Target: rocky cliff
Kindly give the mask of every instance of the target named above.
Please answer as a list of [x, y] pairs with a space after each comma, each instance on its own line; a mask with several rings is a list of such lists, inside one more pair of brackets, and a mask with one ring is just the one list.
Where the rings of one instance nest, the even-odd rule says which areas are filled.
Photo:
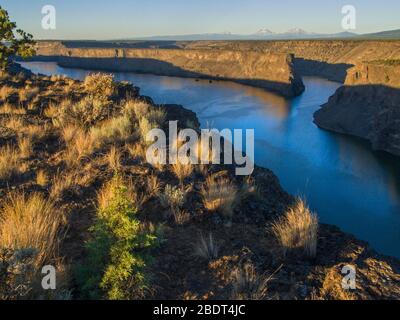
[[295, 73], [292, 54], [283, 53], [273, 53], [249, 51], [193, 49], [156, 49], [116, 48], [77, 48], [65, 46], [59, 42], [40, 42], [37, 51], [39, 58], [46, 59], [56, 59], [61, 66], [104, 70], [111, 71], [127, 71], [172, 76], [228, 80], [259, 87], [274, 91], [288, 97], [295, 96], [303, 92], [304, 88], [301, 78]]
[[327, 103], [323, 105], [321, 109], [315, 113], [315, 123], [322, 128], [341, 133], [353, 135], [369, 140], [375, 150], [383, 150], [396, 155], [400, 155], [400, 64], [395, 60], [379, 60], [366, 63], [361, 63], [350, 69], [346, 78], [345, 85], [337, 90]]
[[204, 49], [237, 50], [244, 51], [248, 50], [272, 53], [276, 52], [292, 54], [295, 56], [294, 64], [297, 73], [303, 76], [320, 76], [335, 81], [344, 82], [346, 78], [347, 72], [350, 68], [359, 63], [366, 61], [388, 59], [400, 59], [400, 41], [375, 41], [343, 40], [295, 40], [293, 41], [204, 41], [181, 43], [181, 47], [195, 49]]

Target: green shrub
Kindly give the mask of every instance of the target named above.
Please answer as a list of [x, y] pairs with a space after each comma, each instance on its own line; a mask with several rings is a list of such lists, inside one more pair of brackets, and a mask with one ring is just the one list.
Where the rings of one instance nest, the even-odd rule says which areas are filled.
[[99, 99], [98, 97], [89, 95], [85, 97], [79, 101], [75, 103], [69, 101], [61, 104], [57, 114], [54, 120], [57, 126], [76, 125], [81, 127], [88, 128], [92, 126], [98, 122], [105, 119], [109, 117], [111, 110], [111, 102], [103, 99]]
[[107, 99], [113, 95], [115, 91], [115, 84], [113, 80], [113, 74], [94, 73], [87, 76], [84, 81], [84, 85], [86, 90], [89, 94], [98, 98], [102, 98]]
[[158, 238], [155, 233], [144, 229], [137, 217], [138, 212], [131, 200], [128, 189], [120, 176], [115, 176], [110, 182], [105, 185], [99, 194], [99, 204], [95, 223], [91, 229], [93, 237], [87, 244], [88, 256], [87, 265], [80, 269], [79, 278], [83, 280], [82, 293], [89, 298], [97, 299], [102, 298], [115, 300], [124, 299], [135, 299], [143, 297], [148, 287], [148, 278], [145, 273], [145, 268], [149, 262], [150, 257], [148, 250], [157, 245]]

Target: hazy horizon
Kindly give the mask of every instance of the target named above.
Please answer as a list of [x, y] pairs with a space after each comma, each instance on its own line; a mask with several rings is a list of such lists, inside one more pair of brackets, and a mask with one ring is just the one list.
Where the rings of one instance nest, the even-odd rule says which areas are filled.
[[[223, 0], [215, 2], [209, 0], [193, 3], [181, 0], [161, 1], [163, 0], [141, 1], [134, 1], [122, 0], [114, 2], [102, 0], [96, 2], [71, 0], [67, 2], [61, 0], [45, 1], [3, 0], [1, 6], [8, 11], [13, 21], [16, 21], [19, 27], [33, 34], [36, 39], [67, 39], [104, 40], [158, 36], [223, 33], [228, 32], [234, 34], [252, 34], [265, 27], [276, 33], [281, 33], [293, 28], [300, 28], [309, 32], [322, 33], [335, 33], [349, 31], [360, 34], [399, 29], [397, 14], [400, 10], [400, 2], [393, 0], [386, 0], [379, 3], [369, 0], [340, 1], [336, 0], [325, 3], [314, 0], [300, 1], [290, 0], [283, 0], [278, 3], [274, 1], [251, 0], [245, 2], [238, 0]], [[342, 30], [341, 25], [342, 16], [341, 8], [349, 3], [357, 8], [357, 28], [353, 30]], [[55, 6], [57, 13], [57, 30], [45, 30], [41, 28], [42, 7], [48, 4]]]

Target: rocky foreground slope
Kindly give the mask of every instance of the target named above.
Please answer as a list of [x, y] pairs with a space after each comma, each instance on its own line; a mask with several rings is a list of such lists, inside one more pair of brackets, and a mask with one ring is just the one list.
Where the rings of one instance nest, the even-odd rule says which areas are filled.
[[[319, 224], [315, 255], [308, 257], [294, 239], [293, 249], [284, 249], [271, 229], [294, 203], [295, 199], [283, 190], [274, 174], [266, 169], [258, 168], [247, 178], [235, 176], [232, 166], [205, 165], [192, 168], [167, 165], [154, 167], [145, 161], [141, 135], [151, 114], [162, 127], [165, 120], [177, 120], [181, 127], [199, 127], [196, 115], [180, 106], [157, 106], [147, 97], [140, 96], [139, 89], [125, 83], [111, 84], [96, 90], [97, 76], [84, 83], [63, 77], [46, 77], [21, 74], [1, 76], [0, 109], [0, 230], [10, 230], [14, 202], [8, 199], [18, 199], [25, 204], [19, 207], [20, 216], [41, 212], [24, 210], [38, 204], [27, 199], [45, 199], [46, 207], [60, 223], [51, 240], [56, 242], [55, 250], [46, 255], [49, 245], [38, 250], [44, 254], [38, 262], [57, 266], [57, 290], [49, 295], [35, 287], [36, 272], [19, 274], [16, 266], [32, 267], [32, 261], [18, 251], [27, 240], [23, 232], [31, 220], [13, 230], [13, 249], [19, 254], [7, 251], [0, 254], [0, 297], [8, 299], [29, 298], [67, 298], [71, 299], [94, 298], [224, 299], [400, 299], [400, 265], [399, 260], [379, 255], [366, 244], [332, 226]], [[346, 290], [342, 288], [343, 266], [353, 266], [356, 271], [356, 290]], [[109, 247], [102, 237], [115, 228], [122, 227], [134, 216], [134, 225], [130, 232], [115, 233], [107, 239], [118, 246], [108, 255]], [[220, 192], [207, 202], [205, 192], [213, 179], [221, 179]], [[141, 232], [146, 232], [146, 242], [126, 249], [133, 232], [138, 232], [137, 223]], [[122, 282], [111, 276], [133, 262], [134, 268], [121, 274]], [[94, 251], [101, 259], [94, 265], [88, 264]], [[120, 260], [120, 250], [135, 260]], [[6, 237], [0, 237], [1, 248], [8, 243]], [[140, 264], [142, 255], [150, 258], [145, 265]], [[113, 222], [106, 220], [115, 216], [122, 218]], [[128, 208], [130, 215], [120, 216]], [[112, 198], [117, 189], [118, 198]], [[33, 231], [31, 239], [38, 235]], [[100, 112], [103, 104], [105, 113]]]

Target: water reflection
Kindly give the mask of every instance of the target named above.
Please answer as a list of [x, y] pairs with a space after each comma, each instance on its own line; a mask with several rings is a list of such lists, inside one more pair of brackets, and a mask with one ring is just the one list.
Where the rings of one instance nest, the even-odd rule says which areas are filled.
[[[289, 100], [263, 90], [229, 82], [185, 79], [128, 73], [115, 73], [116, 80], [130, 81], [141, 88], [141, 93], [150, 96], [158, 103], [178, 103], [196, 112], [203, 127], [255, 129], [255, 159], [257, 164], [271, 169], [277, 174], [284, 188], [293, 194], [299, 194], [306, 197], [310, 205], [319, 215], [322, 222], [334, 224], [362, 239], [369, 241], [375, 248], [384, 253], [400, 257], [400, 159], [384, 153], [372, 152], [368, 144], [358, 139], [332, 133], [318, 129], [313, 122], [313, 114], [335, 91], [340, 84], [316, 78], [305, 78], [306, 90], [302, 96]], [[36, 72], [47, 74], [64, 74], [82, 80], [89, 71], [59, 68], [55, 63], [28, 63], [24, 65]]]

